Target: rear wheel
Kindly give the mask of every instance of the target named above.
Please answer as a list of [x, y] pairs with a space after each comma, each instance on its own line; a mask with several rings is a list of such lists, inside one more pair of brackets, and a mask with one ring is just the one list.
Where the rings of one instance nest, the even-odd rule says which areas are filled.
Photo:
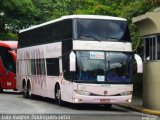
[[27, 84], [25, 82], [23, 85], [23, 96], [24, 98], [28, 98], [29, 94], [28, 95]]
[[61, 94], [61, 90], [59, 85], [57, 85], [55, 91], [55, 95], [56, 103], [61, 106], [62, 105]]
[[32, 98], [31, 86], [29, 82], [27, 89], [28, 94], [28, 98], [32, 99], [30, 98]]

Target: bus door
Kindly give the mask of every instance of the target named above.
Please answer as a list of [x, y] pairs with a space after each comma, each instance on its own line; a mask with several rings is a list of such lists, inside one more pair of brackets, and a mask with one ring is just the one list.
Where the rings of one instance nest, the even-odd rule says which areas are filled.
[[16, 74], [16, 60], [15, 62], [16, 58], [16, 54], [15, 53], [11, 51], [9, 51], [5, 52], [5, 53], [1, 55], [1, 61], [2, 65], [1, 70], [2, 68], [2, 73], [1, 73], [2, 75], [0, 79], [1, 79], [2, 82], [3, 80], [3, 89], [15, 89], [16, 87], [16, 82], [15, 78]]
[[0, 89], [2, 89], [3, 91], [3, 89], [5, 85], [4, 86], [4, 81], [6, 81], [6, 77], [4, 76], [5, 72], [5, 70], [3, 66], [3, 63], [0, 55]]
[[62, 80], [62, 89], [63, 87], [62, 92], [63, 100], [65, 100], [71, 102], [72, 102], [73, 94], [73, 85], [74, 75], [76, 68], [76, 62], [75, 53], [73, 52], [71, 52], [68, 57], [70, 58], [68, 59], [62, 59], [64, 60], [64, 64], [67, 66], [63, 66], [63, 70], [64, 80]]

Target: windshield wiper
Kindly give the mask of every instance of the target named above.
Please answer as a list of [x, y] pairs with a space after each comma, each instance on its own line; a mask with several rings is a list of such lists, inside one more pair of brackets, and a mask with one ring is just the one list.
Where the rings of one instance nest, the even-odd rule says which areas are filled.
[[103, 37], [106, 38], [116, 41], [118, 40], [119, 41], [122, 39], [112, 37], [106, 36]]
[[96, 75], [98, 75], [98, 73], [105, 75], [104, 74], [104, 69], [101, 68], [100, 70], [100, 66], [103, 62], [103, 61], [99, 63], [96, 70]]
[[82, 34], [81, 37], [89, 37], [94, 39], [98, 41], [102, 41], [100, 40], [94, 36], [88, 35], [86, 35]]

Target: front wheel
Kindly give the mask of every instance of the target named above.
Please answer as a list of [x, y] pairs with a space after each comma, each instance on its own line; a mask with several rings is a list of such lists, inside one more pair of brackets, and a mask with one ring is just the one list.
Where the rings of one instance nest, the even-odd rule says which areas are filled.
[[0, 86], [0, 93], [3, 93], [3, 90]]
[[0, 93], [2, 93], [3, 92], [3, 88], [1, 87], [1, 83], [0, 86]]
[[56, 103], [61, 106], [62, 106], [61, 94], [61, 90], [59, 85], [56, 86], [55, 95]]

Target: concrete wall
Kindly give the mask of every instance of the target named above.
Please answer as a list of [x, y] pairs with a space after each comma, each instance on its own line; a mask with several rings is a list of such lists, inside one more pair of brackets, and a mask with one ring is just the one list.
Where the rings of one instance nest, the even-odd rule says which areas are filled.
[[135, 26], [137, 26], [139, 31], [141, 35], [141, 36], [145, 36], [149, 35], [158, 34], [160, 33], [160, 12], [147, 12], [146, 14], [135, 17], [132, 19], [133, 23], [137, 25]]
[[153, 62], [148, 62], [144, 63], [144, 67], [143, 82], [143, 106], [147, 108], [156, 110], [160, 110], [160, 61], [151, 61]]

